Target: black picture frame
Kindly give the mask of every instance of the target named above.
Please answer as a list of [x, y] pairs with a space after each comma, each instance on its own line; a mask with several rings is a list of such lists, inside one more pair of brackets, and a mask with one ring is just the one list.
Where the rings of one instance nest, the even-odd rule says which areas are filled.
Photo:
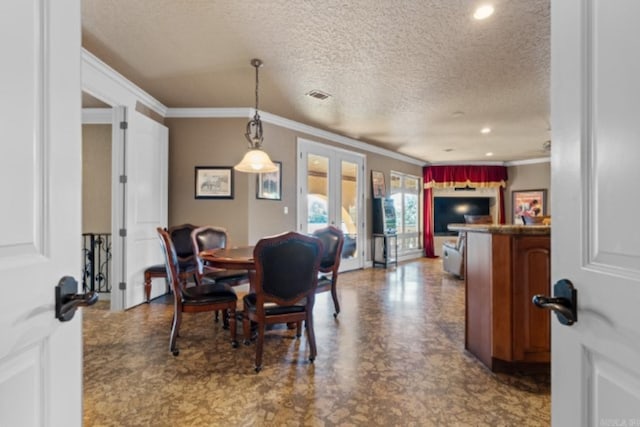
[[228, 166], [196, 166], [194, 183], [196, 199], [234, 199], [234, 177], [233, 168]]
[[277, 201], [282, 199], [282, 162], [276, 161], [272, 161], [278, 168], [276, 172], [258, 173], [256, 179], [256, 199], [275, 200]]

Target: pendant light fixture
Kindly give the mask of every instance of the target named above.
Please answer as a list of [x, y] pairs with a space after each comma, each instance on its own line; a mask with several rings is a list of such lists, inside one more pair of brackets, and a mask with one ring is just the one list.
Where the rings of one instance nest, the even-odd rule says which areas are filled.
[[251, 65], [256, 69], [255, 80], [256, 84], [255, 95], [255, 114], [252, 120], [247, 123], [245, 137], [249, 143], [248, 148], [249, 150], [238, 164], [234, 166], [234, 169], [241, 172], [256, 173], [274, 172], [279, 169], [271, 160], [266, 152], [262, 149], [263, 137], [263, 129], [258, 110], [258, 103], [259, 99], [258, 94], [259, 85], [258, 70], [263, 64], [260, 59], [251, 59]]

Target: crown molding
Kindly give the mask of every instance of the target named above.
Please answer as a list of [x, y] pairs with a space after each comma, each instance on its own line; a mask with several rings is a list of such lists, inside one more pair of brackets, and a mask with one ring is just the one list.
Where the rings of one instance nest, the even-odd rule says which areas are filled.
[[112, 108], [82, 108], [82, 124], [112, 124]]
[[[412, 164], [420, 166], [427, 166], [428, 162], [421, 160], [369, 144], [331, 132], [327, 131], [273, 114], [261, 111], [260, 116], [263, 122], [272, 124], [308, 135], [328, 140], [346, 146], [381, 155]], [[168, 118], [249, 118], [253, 117], [255, 109], [251, 108], [168, 108], [165, 117]]]
[[457, 161], [437, 162], [433, 162], [428, 165], [437, 166], [460, 165], [487, 166], [507, 166], [505, 167], [513, 166], [528, 165], [532, 164], [549, 163], [550, 161], [550, 157], [546, 157], [544, 158], [540, 158], [520, 160], [510, 161], [495, 161], [491, 162], [481, 161]]
[[149, 94], [134, 84], [125, 77], [112, 68], [83, 47], [81, 52], [82, 60], [86, 65], [91, 67], [100, 73], [113, 81], [132, 95], [147, 107], [164, 117], [167, 112], [167, 107], [161, 103]]
[[250, 118], [253, 114], [253, 109], [249, 108], [168, 108], [164, 118]]
[[428, 162], [421, 160], [369, 144], [350, 138], [331, 132], [320, 129], [278, 116], [268, 113], [262, 113], [263, 121], [303, 133], [325, 139], [350, 147], [392, 158], [412, 164], [420, 166], [426, 166]]
[[532, 159], [521, 160], [511, 161], [505, 162], [505, 166], [513, 166], [528, 165], [533, 164], [550, 163], [551, 160], [549, 156], [544, 158], [540, 158]]

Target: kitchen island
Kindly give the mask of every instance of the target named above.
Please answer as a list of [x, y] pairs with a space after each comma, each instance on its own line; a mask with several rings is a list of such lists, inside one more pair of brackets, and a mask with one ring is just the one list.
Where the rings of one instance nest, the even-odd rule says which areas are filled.
[[536, 370], [548, 370], [550, 360], [550, 313], [534, 306], [531, 301], [534, 294], [550, 295], [550, 226], [526, 225], [464, 224], [449, 224], [448, 229], [466, 234], [465, 269], [465, 348], [493, 371]]

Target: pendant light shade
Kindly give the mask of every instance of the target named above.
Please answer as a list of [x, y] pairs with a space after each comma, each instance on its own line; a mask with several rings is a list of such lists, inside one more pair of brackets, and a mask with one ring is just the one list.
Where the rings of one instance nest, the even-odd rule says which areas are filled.
[[244, 156], [240, 162], [233, 168], [239, 172], [256, 173], [277, 172], [278, 168], [271, 160], [267, 154], [261, 149], [250, 149]]
[[266, 152], [262, 148], [263, 136], [262, 125], [258, 110], [258, 91], [259, 85], [258, 74], [258, 70], [263, 64], [261, 60], [257, 59], [253, 59], [250, 64], [256, 68], [256, 82], [255, 97], [256, 101], [255, 110], [255, 114], [252, 120], [247, 123], [245, 137], [249, 143], [247, 152], [239, 163], [233, 167], [239, 172], [254, 173], [276, 172], [278, 168], [271, 160]]

